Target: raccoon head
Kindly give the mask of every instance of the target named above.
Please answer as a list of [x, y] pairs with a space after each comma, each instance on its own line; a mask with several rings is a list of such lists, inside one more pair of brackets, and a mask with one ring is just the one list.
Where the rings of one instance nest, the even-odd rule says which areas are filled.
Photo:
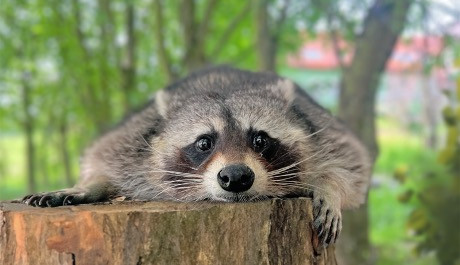
[[289, 81], [278, 78], [269, 82], [257, 83], [225, 83], [205, 89], [201, 88], [199, 93], [189, 93], [185, 97], [182, 93], [164, 92], [156, 98], [164, 103], [156, 105], [165, 120], [161, 133], [152, 139], [151, 145], [153, 150], [151, 162], [158, 173], [152, 177], [160, 188], [161, 197], [191, 201], [200, 200], [235, 201], [254, 200], [305, 193], [306, 188], [301, 180], [308, 164], [305, 158], [312, 152], [308, 138], [310, 133], [296, 111], [293, 101], [295, 85]]

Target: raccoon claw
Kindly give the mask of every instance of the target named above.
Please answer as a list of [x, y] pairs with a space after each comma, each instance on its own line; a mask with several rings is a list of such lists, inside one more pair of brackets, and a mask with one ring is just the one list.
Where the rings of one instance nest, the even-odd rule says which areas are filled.
[[78, 190], [66, 189], [68, 190], [63, 190], [59, 191], [44, 193], [28, 195], [23, 198], [22, 202], [28, 205], [36, 207], [54, 207], [66, 205], [74, 205], [78, 204], [83, 203], [85, 198], [85, 193]]
[[74, 196], [70, 195], [69, 195], [65, 197], [63, 201], [63, 205], [72, 205], [72, 204], [74, 200]]
[[313, 202], [313, 220], [314, 218], [313, 226], [317, 234], [319, 242], [325, 247], [336, 242], [337, 238], [340, 233], [342, 228], [341, 217], [341, 212], [339, 207], [331, 203], [327, 200], [323, 198], [318, 198], [317, 199], [315, 195]]
[[23, 202], [29, 205], [34, 206], [38, 206], [37, 204], [37, 200], [39, 200], [41, 198], [39, 194], [34, 195], [34, 194], [30, 195], [29, 195], [25, 197], [24, 196]]

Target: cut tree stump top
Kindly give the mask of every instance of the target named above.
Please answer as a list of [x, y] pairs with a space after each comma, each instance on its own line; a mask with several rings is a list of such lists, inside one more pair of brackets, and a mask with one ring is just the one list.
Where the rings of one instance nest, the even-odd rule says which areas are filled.
[[203, 203], [143, 202], [114, 202], [110, 204], [97, 205], [66, 206], [54, 208], [37, 208], [15, 203], [0, 203], [0, 264], [178, 264], [303, 264], [336, 265], [333, 246], [326, 249], [315, 247], [317, 241], [311, 226], [311, 200], [303, 198], [284, 200], [277, 199], [252, 203]]

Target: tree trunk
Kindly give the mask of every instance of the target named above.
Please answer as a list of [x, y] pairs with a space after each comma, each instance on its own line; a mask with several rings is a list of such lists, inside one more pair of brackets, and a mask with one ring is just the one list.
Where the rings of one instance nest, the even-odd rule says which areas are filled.
[[26, 150], [25, 150], [27, 158], [27, 178], [28, 192], [32, 193], [36, 191], [35, 165], [35, 154], [34, 129], [34, 119], [31, 113], [30, 77], [30, 73], [27, 71], [23, 71], [21, 78], [22, 92], [22, 102], [24, 114], [24, 118], [23, 125], [26, 136]]
[[60, 152], [62, 156], [62, 161], [64, 166], [65, 174], [66, 186], [71, 187], [74, 185], [72, 175], [71, 165], [70, 158], [70, 154], [68, 150], [68, 130], [67, 126], [66, 121], [62, 121], [59, 127], [60, 145], [59, 143]]
[[184, 44], [185, 54], [183, 59], [183, 63], [185, 67], [187, 73], [195, 71], [203, 67], [206, 63], [206, 57], [204, 53], [204, 47], [200, 45], [201, 41], [200, 42], [199, 37], [205, 37], [203, 36], [199, 36], [199, 25], [196, 20], [195, 16], [196, 10], [195, 0], [182, 0], [182, 4], [180, 6], [180, 11], [179, 13], [181, 17], [180, 20], [181, 21], [184, 39]]
[[429, 73], [420, 73], [422, 93], [423, 99], [424, 117], [423, 122], [425, 129], [426, 127], [425, 138], [426, 146], [432, 150], [436, 150], [438, 137], [437, 133], [438, 123], [438, 115], [442, 110], [436, 102], [439, 102], [436, 93], [436, 88], [433, 88], [432, 81]]
[[234, 16], [228, 23], [228, 25], [224, 31], [222, 32], [210, 54], [211, 58], [217, 59], [223, 50], [223, 47], [228, 43], [230, 38], [235, 31], [238, 26], [250, 12], [251, 10], [251, 1], [247, 1], [245, 6], [242, 7], [241, 11]]
[[[88, 109], [88, 114], [98, 132], [102, 132], [106, 130], [111, 123], [112, 117], [110, 101], [106, 99], [107, 95], [103, 96], [97, 93], [101, 88], [96, 85], [96, 69], [93, 67], [94, 55], [89, 48], [87, 44], [87, 36], [83, 29], [83, 19], [80, 0], [72, 0], [71, 4], [75, 24], [74, 29], [79, 48], [83, 59], [81, 62], [83, 70], [82, 72], [86, 76], [81, 81], [81, 85], [77, 92], [80, 96], [82, 101], [86, 103], [85, 105]], [[58, 11], [58, 15], [63, 15]], [[107, 78], [103, 77], [99, 76], [99, 78]], [[78, 76], [75, 78], [82, 78]]]
[[[101, 45], [98, 49], [97, 56], [99, 82], [98, 85], [100, 90], [99, 94], [106, 95], [111, 95], [111, 88], [121, 83], [113, 72], [111, 65], [112, 58], [115, 59], [116, 65], [120, 65], [119, 52], [119, 48], [115, 46], [116, 40], [116, 33], [114, 19], [110, 0], [97, 0], [97, 12], [100, 14], [98, 24], [100, 31], [99, 37]], [[111, 106], [110, 100], [104, 100], [107, 101], [107, 106]]]
[[272, 34], [269, 25], [268, 0], [257, 0], [256, 3], [256, 11], [255, 22], [257, 30], [257, 40], [256, 38], [258, 57], [258, 70], [276, 72], [276, 62], [277, 40]]
[[[49, 176], [50, 176], [48, 168], [49, 163], [49, 147], [51, 144], [51, 136], [53, 131], [53, 127], [48, 124], [44, 131], [44, 133], [41, 138], [40, 143], [38, 146], [37, 159], [37, 163], [38, 168], [36, 169], [39, 173], [40, 176], [41, 174], [41, 182], [44, 187], [50, 187], [50, 181]], [[53, 115], [47, 114], [51, 116]]]
[[335, 265], [334, 247], [330, 246], [326, 249], [316, 247], [317, 239], [312, 230], [312, 207], [310, 199], [298, 199], [282, 200], [275, 200], [253, 203], [217, 203], [127, 202], [110, 205], [88, 205], [53, 208], [34, 208], [21, 204], [4, 203], [0, 205], [0, 252], [0, 264], [194, 264], [314, 264]]
[[136, 81], [136, 41], [134, 21], [135, 19], [135, 10], [132, 1], [127, 1], [126, 5], [125, 16], [126, 21], [125, 23], [127, 39], [126, 48], [124, 58], [120, 66], [122, 75], [122, 88], [124, 96], [125, 112], [131, 110], [133, 106], [132, 98], [132, 94], [135, 89]]
[[[391, 54], [395, 43], [405, 24], [408, 11], [412, 0], [376, 0], [370, 9], [364, 22], [364, 29], [361, 35], [357, 37], [355, 44], [356, 46], [354, 58], [350, 66], [344, 69], [340, 87], [339, 117], [346, 122], [349, 127], [367, 146], [374, 161], [378, 152], [375, 131], [375, 107], [376, 93], [380, 78], [386, 63]], [[368, 238], [368, 218], [367, 203], [355, 212], [346, 212], [344, 216], [344, 226], [342, 235], [338, 245], [338, 257], [343, 260], [341, 264], [368, 264], [372, 263], [370, 246]]]
[[159, 60], [160, 65], [163, 71], [166, 76], [166, 80], [168, 84], [178, 79], [178, 74], [174, 71], [171, 58], [169, 53], [166, 47], [165, 40], [164, 28], [163, 7], [163, 0], [154, 0], [153, 5], [153, 12], [155, 15], [154, 32], [155, 42], [156, 40], [157, 53]]

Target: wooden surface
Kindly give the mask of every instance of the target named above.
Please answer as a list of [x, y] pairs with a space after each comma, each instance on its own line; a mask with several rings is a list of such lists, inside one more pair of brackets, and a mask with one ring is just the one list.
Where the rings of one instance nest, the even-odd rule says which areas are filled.
[[311, 204], [310, 199], [275, 200], [253, 203], [217, 203], [121, 202], [105, 205], [87, 205], [50, 208], [36, 208], [14, 203], [0, 203], [0, 264], [166, 264], [305, 264], [332, 265], [336, 264], [333, 246], [327, 249], [314, 247], [315, 241], [311, 226]]

